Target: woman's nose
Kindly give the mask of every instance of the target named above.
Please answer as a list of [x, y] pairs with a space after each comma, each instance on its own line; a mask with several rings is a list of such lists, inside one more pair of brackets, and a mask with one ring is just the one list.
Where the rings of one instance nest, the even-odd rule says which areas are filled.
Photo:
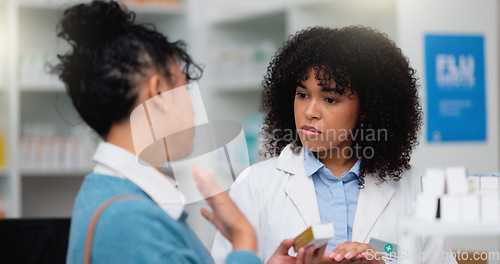
[[307, 106], [305, 113], [307, 119], [317, 119], [321, 118], [321, 113], [316, 101], [315, 100], [311, 100]]

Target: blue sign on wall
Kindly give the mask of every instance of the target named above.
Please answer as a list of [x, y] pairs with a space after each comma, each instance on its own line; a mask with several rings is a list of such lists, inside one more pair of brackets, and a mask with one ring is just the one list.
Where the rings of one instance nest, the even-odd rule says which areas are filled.
[[427, 92], [427, 142], [461, 141], [486, 141], [486, 114], [485, 91], [484, 52], [484, 36], [461, 36], [425, 35], [425, 49]]

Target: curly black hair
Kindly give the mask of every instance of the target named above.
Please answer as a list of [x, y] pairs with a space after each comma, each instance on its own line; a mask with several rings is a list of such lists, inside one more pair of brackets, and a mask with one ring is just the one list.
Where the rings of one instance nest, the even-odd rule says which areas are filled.
[[[294, 118], [294, 99], [297, 85], [300, 81], [305, 80], [310, 69], [314, 69], [316, 77], [322, 87], [329, 87], [332, 82], [336, 82], [336, 91], [341, 94], [357, 92], [360, 108], [359, 120], [356, 129], [372, 129], [372, 131], [386, 131], [386, 140], [363, 140], [363, 138], [353, 138], [353, 146], [358, 146], [363, 154], [365, 149], [371, 148], [374, 155], [368, 158], [362, 155], [357, 156], [361, 161], [359, 177], [361, 186], [364, 184], [365, 173], [376, 173], [382, 182], [388, 179], [400, 180], [403, 168], [410, 169], [410, 154], [418, 143], [418, 135], [422, 122], [422, 109], [419, 101], [417, 80], [415, 70], [409, 66], [409, 62], [400, 49], [384, 34], [371, 28], [359, 26], [351, 26], [339, 29], [316, 27], [306, 29], [297, 33], [286, 41], [273, 58], [268, 68], [263, 83], [264, 88], [260, 110], [266, 114], [262, 131], [266, 139], [263, 151], [265, 158], [279, 155], [286, 145], [291, 144], [294, 151], [298, 152], [302, 146], [297, 133]], [[288, 131], [293, 131], [294, 135], [290, 136]]]
[[63, 17], [58, 25], [58, 36], [67, 41], [72, 48], [69, 52], [58, 56], [60, 63], [52, 67], [52, 72], [58, 74], [82, 119], [100, 135], [104, 138], [108, 133], [112, 124], [119, 122], [129, 117], [136, 100], [139, 91], [137, 87], [143, 76], [152, 69], [170, 79], [171, 75], [169, 67], [174, 61], [179, 61], [188, 80], [199, 79], [202, 73], [201, 67], [194, 63], [186, 51], [186, 44], [181, 41], [171, 42], [151, 24], [135, 24], [135, 13], [128, 10], [115, 1], [95, 0], [89, 3], [78, 4], [65, 10]]

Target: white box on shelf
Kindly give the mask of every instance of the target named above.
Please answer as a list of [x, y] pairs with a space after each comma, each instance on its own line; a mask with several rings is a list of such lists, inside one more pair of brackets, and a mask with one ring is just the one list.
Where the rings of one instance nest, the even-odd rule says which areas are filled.
[[481, 203], [481, 221], [487, 223], [498, 223], [500, 220], [500, 194], [498, 193], [483, 193], [480, 195]]
[[480, 191], [480, 176], [478, 175], [469, 175], [467, 179], [468, 180], [469, 188], [469, 193], [472, 193]]
[[52, 146], [52, 153], [53, 167], [58, 170], [60, 170], [62, 169], [61, 162], [61, 158], [60, 160], [61, 154], [61, 138], [59, 137], [54, 137], [52, 140], [51, 144]]
[[481, 176], [480, 179], [481, 191], [487, 191], [498, 192], [499, 188], [499, 177], [497, 176]]
[[25, 139], [21, 138], [20, 137], [18, 144], [18, 158], [21, 170], [22, 169], [24, 169], [26, 165], [28, 158], [26, 153], [27, 143]]
[[444, 194], [445, 188], [445, 172], [443, 169], [435, 168], [427, 168], [425, 174], [426, 175], [422, 177], [422, 193], [429, 195], [435, 196], [439, 196]]
[[53, 169], [52, 164], [53, 166], [52, 154], [52, 150], [50, 142], [52, 140], [48, 137], [46, 138], [42, 138], [40, 142], [40, 149], [36, 151], [38, 151], [41, 155], [41, 160], [39, 169], [43, 170], [44, 171], [48, 171]]
[[415, 217], [420, 220], [429, 221], [433, 221], [436, 219], [437, 213], [438, 200], [438, 196], [421, 193], [417, 196], [416, 210], [416, 214]]
[[468, 195], [463, 195], [461, 198], [461, 218], [463, 222], [475, 223], [479, 222], [480, 218], [480, 207], [479, 194], [466, 194]]
[[466, 194], [468, 191], [467, 173], [465, 167], [447, 167], [446, 170], [446, 181], [447, 193], [450, 194], [458, 194], [456, 195]]
[[77, 137], [73, 136], [74, 137], [70, 137], [69, 142], [68, 154], [70, 159], [70, 164], [69, 166], [71, 170], [79, 169], [80, 166], [79, 161], [80, 163], [80, 158], [78, 150], [80, 143], [77, 139]]
[[452, 195], [445, 195], [440, 198], [440, 217], [441, 221], [445, 222], [452, 223], [460, 222], [461, 210], [460, 196]]

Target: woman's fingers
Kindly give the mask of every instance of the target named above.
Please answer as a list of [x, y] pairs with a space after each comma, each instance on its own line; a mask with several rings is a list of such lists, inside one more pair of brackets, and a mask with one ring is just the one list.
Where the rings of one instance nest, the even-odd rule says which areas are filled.
[[296, 259], [296, 264], [305, 264], [304, 262], [305, 248], [303, 247], [301, 248], [300, 248], [297, 254]]
[[313, 259], [314, 253], [316, 249], [317, 248], [313, 245], [309, 245], [305, 250], [304, 261], [304, 263], [310, 264], [313, 263]]
[[355, 257], [365, 252], [369, 249], [372, 248], [369, 244], [359, 243], [358, 243], [350, 245], [346, 250], [347, 252], [345, 253], [344, 258], [349, 259], [357, 258]]
[[[313, 245], [311, 245], [306, 248], [304, 247], [300, 248], [297, 254], [296, 259], [296, 264], [316, 264], [321, 262], [324, 255], [325, 247], [326, 249], [326, 243], [325, 245], [319, 248], [317, 248]], [[286, 251], [285, 254], [287, 254]]]
[[330, 254], [330, 258], [335, 260], [337, 261], [341, 261], [345, 259], [351, 259], [359, 257], [359, 255], [371, 248], [374, 249], [368, 244], [356, 242], [346, 242], [338, 245], [338, 247]]
[[220, 193], [224, 192], [224, 190], [216, 181], [213, 176], [213, 170], [209, 169], [204, 171], [197, 163], [193, 167], [192, 176], [196, 183], [196, 185], [202, 196], [206, 199], [209, 204], [214, 202], [218, 198], [214, 196]]
[[288, 255], [288, 252], [291, 247], [292, 245], [293, 247], [294, 239], [292, 238], [288, 238], [290, 239], [284, 239], [280, 244], [276, 250], [274, 254], [275, 255]]
[[216, 227], [227, 239], [233, 243], [233, 250], [242, 249], [252, 251], [256, 251], [256, 237], [253, 228], [225, 191], [218, 185], [213, 176], [213, 172], [210, 170], [203, 170], [199, 165], [195, 164], [193, 168], [192, 176], [196, 183], [199, 190], [212, 209], [212, 213], [205, 209], [201, 210], [202, 215]]
[[214, 219], [213, 213], [209, 212], [207, 209], [203, 208], [201, 208], [201, 212], [202, 216], [213, 224], [215, 225], [213, 217]]
[[315, 250], [314, 252], [313, 259], [313, 263], [320, 263], [321, 260], [324, 255], [324, 254], [327, 244], [326, 244], [321, 247]]

